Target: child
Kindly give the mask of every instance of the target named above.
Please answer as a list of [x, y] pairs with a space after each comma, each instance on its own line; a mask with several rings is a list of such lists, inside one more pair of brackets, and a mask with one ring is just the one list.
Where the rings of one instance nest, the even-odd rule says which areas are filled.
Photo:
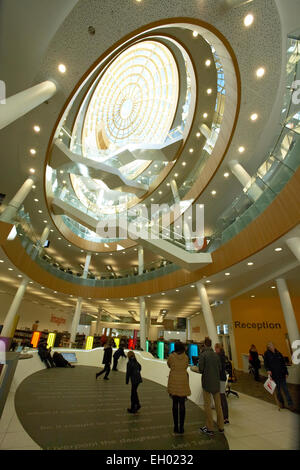
[[128, 359], [126, 377], [126, 384], [128, 384], [130, 378], [132, 386], [131, 393], [131, 408], [128, 408], [127, 411], [134, 414], [141, 408], [137, 392], [137, 389], [142, 380], [140, 372], [141, 370], [141, 366], [136, 359], [135, 355], [133, 351], [129, 351], [127, 355]]

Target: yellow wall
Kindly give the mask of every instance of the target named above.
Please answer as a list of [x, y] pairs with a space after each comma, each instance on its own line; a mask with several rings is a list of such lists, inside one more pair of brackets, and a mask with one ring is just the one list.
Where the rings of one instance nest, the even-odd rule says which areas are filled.
[[[235, 299], [231, 301], [232, 318], [233, 326], [233, 330], [235, 338], [238, 366], [241, 370], [243, 368], [242, 359], [242, 354], [248, 353], [251, 344], [255, 344], [259, 353], [262, 354], [265, 352], [267, 342], [272, 341], [277, 349], [285, 356], [290, 356], [285, 337], [287, 332], [284, 318], [279, 298]], [[235, 322], [255, 324], [266, 322], [275, 324], [279, 323], [281, 328], [262, 328], [258, 330], [258, 328], [237, 328]], [[292, 301], [296, 317], [300, 329], [300, 297], [294, 297]]]

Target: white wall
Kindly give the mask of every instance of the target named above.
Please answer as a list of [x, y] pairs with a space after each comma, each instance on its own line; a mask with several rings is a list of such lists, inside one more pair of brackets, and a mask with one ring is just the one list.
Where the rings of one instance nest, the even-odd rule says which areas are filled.
[[[18, 314], [20, 318], [16, 329], [21, 329], [26, 327], [31, 329], [36, 320], [39, 320], [39, 330], [43, 330], [46, 329], [50, 331], [70, 331], [72, 316], [69, 314], [65, 314], [60, 311], [58, 311], [54, 308], [48, 308], [39, 304], [33, 303], [32, 301], [23, 299], [19, 309]], [[3, 324], [6, 315], [13, 299], [13, 295], [6, 293], [0, 293], [0, 303], [1, 307], [0, 312], [0, 324]], [[58, 324], [51, 321], [52, 315], [58, 318], [62, 318], [67, 322]]]

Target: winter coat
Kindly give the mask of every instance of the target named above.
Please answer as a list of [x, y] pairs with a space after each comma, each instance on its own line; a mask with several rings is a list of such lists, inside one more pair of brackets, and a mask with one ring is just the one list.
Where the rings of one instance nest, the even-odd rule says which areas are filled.
[[275, 350], [274, 354], [272, 351], [268, 350], [265, 352], [264, 357], [264, 363], [266, 371], [271, 371], [272, 373], [272, 377], [275, 381], [285, 379], [285, 378], [288, 374], [288, 372], [283, 355], [276, 349]]
[[102, 364], [110, 364], [112, 359], [112, 348], [110, 347], [108, 347], [104, 349], [104, 352]]
[[189, 376], [187, 370], [189, 364], [187, 355], [184, 353], [180, 354], [173, 352], [168, 359], [167, 364], [171, 370], [170, 371], [167, 390], [170, 395], [175, 396], [185, 397], [191, 395], [191, 391], [189, 385]]
[[227, 380], [226, 371], [226, 362], [227, 358], [224, 352], [223, 352], [218, 353], [218, 354], [221, 364], [220, 380], [222, 381], [226, 381]]
[[126, 384], [128, 384], [130, 378], [132, 385], [137, 385], [142, 382], [141, 374], [140, 373], [141, 369], [141, 365], [139, 363], [136, 359], [137, 358], [130, 358], [128, 361], [127, 365], [126, 376]]
[[121, 357], [125, 357], [126, 359], [126, 356], [124, 352], [124, 349], [120, 347], [120, 348], [117, 349], [117, 351], [115, 351], [114, 356], [113, 354], [114, 359], [118, 360]]
[[220, 377], [222, 368], [221, 363], [219, 356], [215, 353], [211, 347], [209, 348], [206, 347], [200, 355], [199, 358], [199, 371], [202, 375], [202, 388], [206, 391], [213, 394], [220, 392]]

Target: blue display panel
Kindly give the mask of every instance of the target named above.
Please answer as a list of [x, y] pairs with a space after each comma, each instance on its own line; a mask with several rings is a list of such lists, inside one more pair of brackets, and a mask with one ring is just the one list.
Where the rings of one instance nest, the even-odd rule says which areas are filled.
[[175, 344], [174, 342], [170, 342], [169, 345], [169, 354], [171, 354], [175, 349]]
[[193, 360], [192, 357], [195, 356], [197, 357], [198, 355], [198, 345], [196, 344], [192, 344], [188, 345], [188, 355], [190, 364], [193, 364]]

